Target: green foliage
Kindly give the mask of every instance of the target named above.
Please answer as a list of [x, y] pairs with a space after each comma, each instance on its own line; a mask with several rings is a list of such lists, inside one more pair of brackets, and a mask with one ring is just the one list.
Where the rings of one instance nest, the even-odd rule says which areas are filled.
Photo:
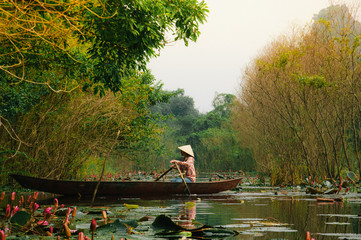
[[196, 161], [195, 163], [198, 170], [202, 171], [213, 170], [241, 170], [254, 170], [254, 164], [253, 159], [250, 153], [247, 149], [242, 148], [235, 134], [230, 125], [230, 115], [234, 97], [232, 94], [220, 94], [216, 96], [213, 102], [214, 109], [210, 112], [205, 114], [201, 114], [194, 108], [193, 99], [185, 96], [183, 91], [179, 91], [179, 94], [170, 98], [169, 103], [163, 103], [155, 105], [151, 110], [155, 112], [165, 114], [169, 114], [173, 117], [165, 120], [166, 129], [164, 134], [163, 145], [173, 150], [164, 153], [160, 157], [166, 165], [170, 159], [179, 158], [179, 151], [175, 151], [179, 145], [190, 144], [194, 150]]
[[[200, 24], [205, 21], [207, 10], [206, 6], [203, 1], [199, 3], [195, 0], [189, 1], [162, 1], [150, 0], [144, 1], [124, 0], [120, 1], [116, 0], [104, 0], [107, 15], [102, 17], [97, 17], [105, 12], [97, 6], [95, 4], [92, 9], [97, 15], [90, 13], [86, 14], [84, 22], [87, 34], [84, 41], [91, 43], [88, 52], [93, 65], [92, 72], [92, 79], [94, 83], [99, 83], [115, 92], [120, 90], [122, 80], [125, 76], [129, 76], [135, 70], [145, 70], [147, 61], [152, 57], [157, 55], [157, 52], [165, 46], [166, 42], [166, 32], [173, 32], [175, 35], [175, 40], [183, 40], [187, 46], [189, 40], [196, 41], [200, 33], [198, 29]], [[103, 94], [104, 90], [99, 89]]]
[[[18, 154], [9, 161], [8, 157], [15, 151], [4, 153], [2, 157], [6, 163], [7, 172], [18, 171], [31, 171], [27, 174], [67, 178], [77, 176], [82, 177], [82, 171], [91, 169], [91, 161], [101, 161], [109, 149], [115, 138], [117, 131], [121, 131], [121, 135], [112, 153], [113, 160], [110, 164], [120, 170], [125, 170], [121, 167], [131, 168], [132, 164], [151, 165], [151, 163], [147, 163], [147, 159], [141, 158], [152, 152], [157, 151], [161, 130], [149, 110], [150, 105], [168, 98], [167, 94], [159, 90], [161, 86], [154, 85], [154, 77], [147, 73], [137, 73], [133, 77], [125, 79], [122, 88], [122, 94], [114, 94], [109, 92], [103, 97], [94, 96], [91, 92], [75, 92], [71, 95], [64, 93], [58, 94], [54, 93], [42, 98], [41, 104], [37, 104], [26, 113], [18, 117], [14, 125], [19, 131], [20, 138], [29, 143], [36, 143], [21, 147], [26, 154]], [[8, 138], [2, 138], [0, 144], [10, 149], [14, 148]], [[52, 164], [48, 164], [50, 158]]]
[[48, 89], [44, 87], [40, 87], [29, 83], [23, 82], [16, 85], [8, 85], [5, 80], [0, 80], [0, 87], [2, 90], [0, 96], [0, 115], [12, 122], [16, 119], [16, 117], [27, 112], [32, 107], [37, 104], [41, 101], [41, 97], [49, 93]]
[[318, 89], [324, 87], [329, 86], [329, 84], [327, 84], [326, 79], [322, 76], [318, 75], [310, 76], [305, 76], [295, 75], [295, 77], [300, 84], [304, 86], [310, 86]]
[[343, 171], [357, 169], [361, 175], [359, 147], [360, 139], [360, 86], [360, 62], [359, 35], [361, 31], [361, 24], [352, 14], [356, 9], [349, 10], [345, 5], [332, 5], [315, 16], [312, 26], [304, 28], [301, 34], [299, 32], [291, 36], [283, 36], [269, 46], [250, 66], [245, 73], [245, 83], [233, 113], [232, 125], [237, 129], [239, 138], [253, 153], [259, 170], [270, 176], [273, 183], [283, 183], [296, 184], [306, 175], [313, 177], [319, 177], [340, 178]]
[[[193, 0], [188, 1], [124, 0], [110, 0], [70, 1], [55, 0], [51, 2], [45, 1], [12, 1], [0, 6], [0, 26], [5, 34], [0, 37], [0, 50], [3, 56], [0, 60], [0, 111], [1, 157], [7, 172], [32, 170], [30, 174], [59, 177], [74, 176], [90, 155], [101, 157], [108, 148], [116, 132], [120, 129], [122, 133], [114, 153], [120, 163], [133, 162], [151, 167], [153, 163], [149, 158], [160, 153], [162, 147], [159, 143], [162, 131], [154, 120], [159, 116], [151, 114], [149, 107], [159, 102], [167, 101], [172, 94], [163, 91], [162, 87], [146, 69], [146, 62], [167, 44], [166, 34], [174, 34], [174, 40], [183, 40], [186, 45], [191, 41], [196, 41], [199, 35], [199, 25], [205, 21], [208, 10], [204, 2]], [[11, 120], [11, 124], [4, 127], [7, 120]], [[104, 98], [94, 97], [93, 93], [98, 94]], [[11, 158], [14, 153], [24, 153], [18, 154]]]
[[219, 94], [214, 98], [213, 103], [214, 110], [211, 112], [215, 112], [224, 118], [229, 118], [231, 113], [231, 107], [235, 98], [236, 97], [232, 94]]

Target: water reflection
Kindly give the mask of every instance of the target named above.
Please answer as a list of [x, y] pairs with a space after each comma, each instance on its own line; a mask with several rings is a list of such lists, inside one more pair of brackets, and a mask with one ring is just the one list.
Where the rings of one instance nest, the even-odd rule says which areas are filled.
[[[112, 218], [119, 218], [124, 203], [139, 205], [139, 209], [131, 210], [128, 216], [134, 219], [138, 219], [146, 215], [156, 216], [164, 213], [170, 216], [180, 225], [186, 228], [200, 227], [197, 223], [213, 226], [221, 226], [241, 233], [231, 239], [304, 239], [308, 230], [312, 237], [318, 240], [341, 239], [361, 239], [361, 194], [352, 193], [345, 196], [344, 202], [324, 203], [317, 202], [315, 198], [324, 196], [306, 194], [302, 191], [275, 193], [275, 191], [255, 189], [251, 192], [230, 193], [205, 196], [174, 197], [167, 199], [153, 199], [149, 200], [129, 198], [97, 199], [96, 205], [107, 205], [115, 213], [120, 213]], [[89, 205], [89, 201], [83, 199], [59, 198], [59, 202], [68, 205]], [[51, 197], [49, 204], [53, 202]], [[138, 239], [134, 237], [130, 239]]]
[[195, 228], [196, 227], [194, 222], [196, 218], [196, 200], [184, 201], [183, 199], [179, 213], [179, 222], [178, 224], [183, 227], [189, 229]]
[[195, 228], [194, 220], [196, 219], [197, 209], [197, 205], [196, 200], [192, 200], [188, 201], [183, 200], [181, 204], [181, 206], [179, 210], [179, 217], [178, 215], [179, 222], [178, 224], [183, 227], [186, 228], [190, 229], [191, 228]]

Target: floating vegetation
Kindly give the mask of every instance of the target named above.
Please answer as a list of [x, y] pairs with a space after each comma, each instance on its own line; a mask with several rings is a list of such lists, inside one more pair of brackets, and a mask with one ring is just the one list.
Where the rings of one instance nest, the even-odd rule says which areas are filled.
[[[44, 238], [77, 239], [81, 237], [97, 240], [123, 239], [142, 240], [162, 238], [169, 239], [232, 239], [257, 238], [261, 240], [266, 239], [306, 239], [306, 228], [315, 240], [324, 235], [331, 238], [350, 239], [361, 239], [360, 235], [356, 231], [359, 222], [361, 209], [357, 201], [361, 198], [361, 194], [353, 192], [347, 195], [348, 201], [324, 205], [316, 204], [318, 196], [309, 195], [303, 192], [275, 195], [272, 190], [261, 195], [257, 193], [233, 193], [204, 196], [192, 196], [184, 198], [161, 200], [145, 200], [134, 198], [121, 198], [112, 200], [104, 198], [98, 198], [98, 205], [90, 207], [83, 202], [78, 206], [77, 199], [70, 200], [49, 198], [40, 200], [44, 193], [27, 193], [28, 197], [17, 193], [9, 192], [4, 197], [0, 196], [3, 206], [0, 210], [0, 234], [4, 234], [5, 239], [23, 238], [32, 239]], [[337, 195], [328, 195], [327, 198], [340, 197]]]
[[221, 227], [214, 227], [206, 225], [202, 225], [201, 227], [197, 228], [185, 228], [178, 225], [172, 221], [172, 219], [165, 215], [159, 215], [152, 224], [152, 226], [156, 231], [155, 236], [168, 238], [171, 237], [204, 237], [223, 238], [238, 235], [238, 232]]

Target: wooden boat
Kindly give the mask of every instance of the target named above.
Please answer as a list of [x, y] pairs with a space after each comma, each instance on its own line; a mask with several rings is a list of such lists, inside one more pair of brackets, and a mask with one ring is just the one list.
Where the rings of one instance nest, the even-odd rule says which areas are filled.
[[[97, 196], [117, 196], [121, 197], [136, 196], [158, 196], [184, 194], [188, 193], [184, 183], [153, 181], [102, 181], [97, 191]], [[59, 194], [67, 196], [92, 196], [98, 182], [96, 181], [57, 180], [53, 179], [33, 177], [14, 174], [12, 176], [22, 187], [45, 192]], [[242, 179], [241, 177], [236, 179], [232, 179], [216, 181], [189, 183], [187, 183], [191, 194], [212, 194], [224, 191], [235, 189]]]

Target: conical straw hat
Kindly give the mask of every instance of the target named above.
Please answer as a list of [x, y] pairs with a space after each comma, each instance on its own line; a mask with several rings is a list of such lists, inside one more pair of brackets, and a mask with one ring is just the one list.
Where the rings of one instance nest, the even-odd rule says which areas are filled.
[[181, 146], [177, 148], [184, 152], [188, 154], [193, 157], [194, 157], [194, 155], [193, 151], [191, 147], [191, 145], [183, 145], [185, 146]]

